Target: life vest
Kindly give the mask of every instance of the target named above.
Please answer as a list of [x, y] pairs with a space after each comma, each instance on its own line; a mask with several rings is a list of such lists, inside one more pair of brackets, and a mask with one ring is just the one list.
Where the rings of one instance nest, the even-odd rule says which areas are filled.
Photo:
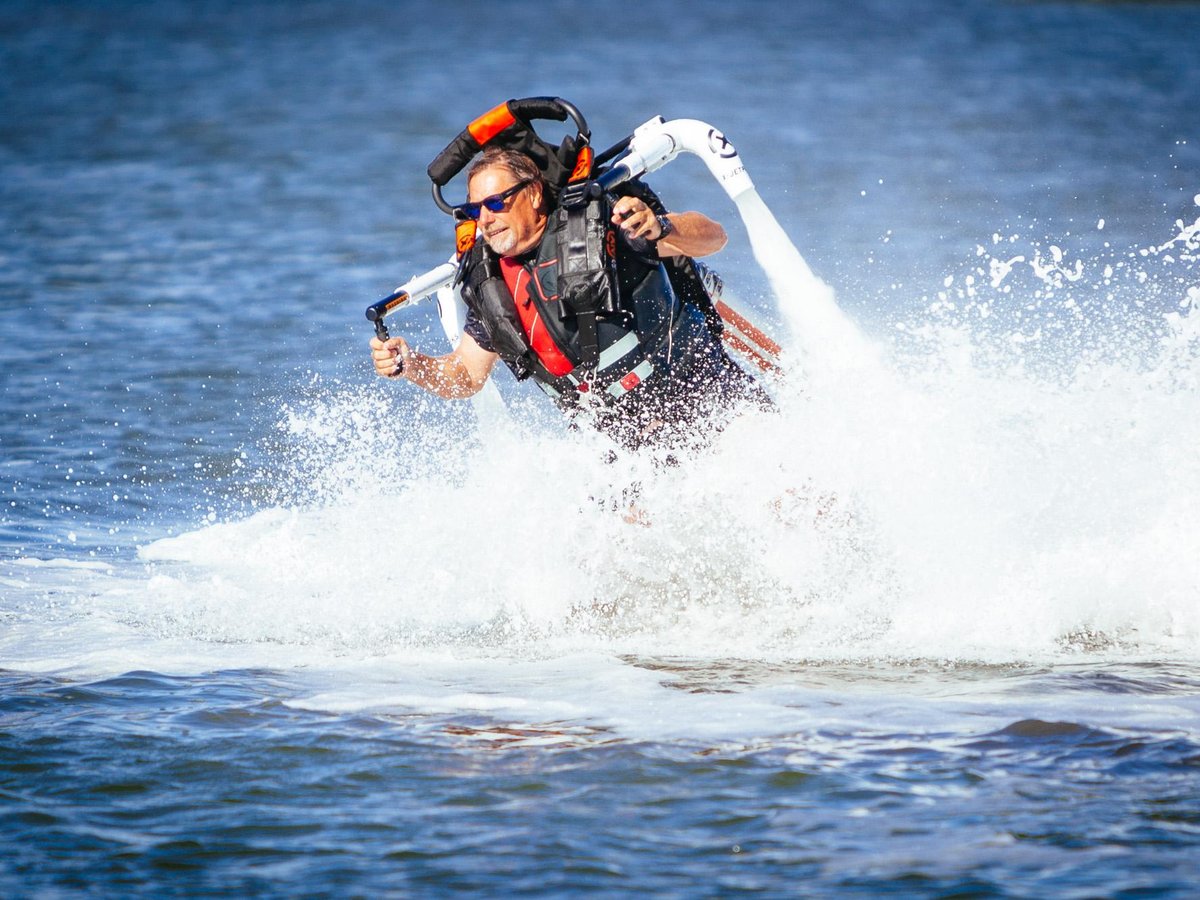
[[[614, 405], [670, 366], [669, 343], [683, 307], [661, 262], [632, 263], [624, 274], [616, 272], [617, 238], [611, 223], [611, 199], [604, 197], [572, 201], [568, 198], [550, 214], [543, 238], [531, 256], [520, 263], [528, 286], [519, 291], [520, 311], [497, 256], [481, 241], [464, 256], [460, 273], [465, 301], [485, 328], [498, 355], [519, 380], [531, 378], [562, 407], [576, 408], [586, 394], [606, 405]], [[529, 328], [536, 319], [538, 331]], [[687, 352], [681, 345], [673, 352]]]

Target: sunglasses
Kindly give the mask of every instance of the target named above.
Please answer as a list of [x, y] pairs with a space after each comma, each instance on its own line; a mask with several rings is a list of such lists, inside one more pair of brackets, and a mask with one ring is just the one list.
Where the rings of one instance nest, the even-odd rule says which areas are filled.
[[526, 179], [521, 181], [504, 191], [487, 197], [477, 202], [468, 202], [454, 207], [455, 213], [466, 219], [478, 220], [483, 207], [494, 213], [500, 213], [507, 208], [512, 197], [522, 189], [532, 183], [532, 179]]

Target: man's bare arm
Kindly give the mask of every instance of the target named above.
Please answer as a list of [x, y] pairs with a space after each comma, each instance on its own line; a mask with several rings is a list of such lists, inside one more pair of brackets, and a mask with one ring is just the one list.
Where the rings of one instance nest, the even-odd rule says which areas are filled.
[[385, 342], [375, 338], [371, 339], [372, 357], [377, 374], [386, 377], [402, 377], [443, 399], [460, 399], [470, 397], [477, 393], [485, 384], [498, 357], [495, 353], [483, 349], [470, 335], [464, 334], [456, 348], [449, 354], [433, 357], [412, 350], [403, 338], [393, 338]]
[[715, 253], [722, 249], [727, 242], [726, 232], [720, 224], [699, 212], [690, 211], [666, 214], [666, 217], [674, 227], [670, 234], [660, 240], [657, 245], [659, 257], [683, 256], [700, 257]]
[[620, 197], [614, 204], [612, 221], [630, 237], [657, 242], [656, 249], [659, 257], [688, 256], [697, 257], [709, 255], [722, 249], [727, 241], [726, 232], [720, 224], [701, 213], [693, 211], [670, 213], [664, 216], [671, 226], [669, 234], [663, 237], [663, 228], [653, 210], [639, 198], [631, 196]]

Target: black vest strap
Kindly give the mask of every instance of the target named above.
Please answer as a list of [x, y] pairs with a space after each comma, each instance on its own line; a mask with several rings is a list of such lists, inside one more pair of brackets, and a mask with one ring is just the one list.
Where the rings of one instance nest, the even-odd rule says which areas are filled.
[[559, 264], [557, 276], [558, 291], [562, 304], [574, 315], [578, 332], [581, 367], [588, 378], [596, 371], [599, 358], [597, 314], [615, 312], [617, 304], [614, 267], [605, 247], [609, 228], [610, 206], [603, 196], [593, 199], [564, 196], [562, 205], [556, 211], [556, 254]]

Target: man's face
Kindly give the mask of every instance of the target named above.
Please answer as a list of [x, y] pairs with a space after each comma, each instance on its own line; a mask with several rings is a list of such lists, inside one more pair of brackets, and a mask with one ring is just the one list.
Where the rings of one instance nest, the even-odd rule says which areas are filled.
[[[540, 185], [530, 184], [508, 199], [504, 210], [498, 213], [482, 207], [478, 221], [480, 233], [493, 251], [502, 256], [520, 255], [536, 247], [540, 241], [547, 219], [540, 211], [542, 199]], [[486, 198], [504, 192], [520, 181], [504, 168], [490, 167], [477, 173], [468, 184], [468, 198], [470, 202], [479, 202]]]

